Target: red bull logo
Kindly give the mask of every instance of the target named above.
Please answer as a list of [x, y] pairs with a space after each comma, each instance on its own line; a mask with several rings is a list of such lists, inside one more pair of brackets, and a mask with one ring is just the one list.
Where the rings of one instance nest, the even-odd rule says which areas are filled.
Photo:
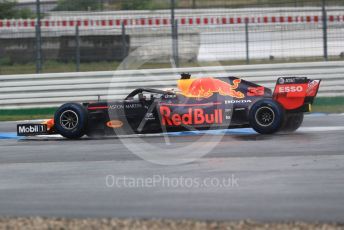
[[167, 126], [171, 126], [192, 125], [215, 124], [222, 124], [223, 122], [223, 113], [222, 109], [216, 109], [211, 113], [205, 113], [204, 109], [199, 108], [195, 109], [191, 108], [188, 109], [188, 113], [184, 114], [172, 113], [170, 108], [166, 106], [160, 106], [160, 113], [162, 117], [162, 125]]
[[236, 90], [241, 82], [241, 79], [235, 79], [232, 84], [222, 81], [218, 79], [210, 78], [203, 78], [199, 79], [183, 79], [178, 81], [178, 86], [184, 96], [189, 97], [206, 98], [211, 97], [214, 93], [218, 93], [223, 96], [229, 96], [235, 98], [243, 98], [246, 96], [241, 92]]

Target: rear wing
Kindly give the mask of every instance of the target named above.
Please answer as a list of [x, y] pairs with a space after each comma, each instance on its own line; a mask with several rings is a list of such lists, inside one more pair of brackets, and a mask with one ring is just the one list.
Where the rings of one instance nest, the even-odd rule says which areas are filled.
[[282, 77], [277, 80], [273, 95], [273, 99], [277, 101], [287, 110], [301, 110], [306, 112], [310, 111], [310, 107], [314, 100], [317, 94], [320, 84], [321, 80], [319, 79], [315, 80], [304, 77]]

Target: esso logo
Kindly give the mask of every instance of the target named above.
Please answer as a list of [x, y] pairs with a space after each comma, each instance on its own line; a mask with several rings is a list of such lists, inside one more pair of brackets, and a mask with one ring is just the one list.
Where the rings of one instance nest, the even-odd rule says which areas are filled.
[[283, 86], [279, 87], [279, 92], [282, 93], [286, 93], [293, 92], [291, 93], [297, 92], [301, 92], [303, 91], [303, 87], [301, 86]]

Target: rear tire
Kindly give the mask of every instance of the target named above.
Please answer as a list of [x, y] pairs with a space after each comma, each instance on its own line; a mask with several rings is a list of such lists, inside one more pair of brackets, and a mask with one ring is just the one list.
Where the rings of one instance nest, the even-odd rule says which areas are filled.
[[304, 117], [304, 113], [297, 113], [293, 114], [288, 114], [285, 119], [283, 126], [281, 129], [282, 132], [293, 132], [297, 130], [301, 125], [303, 121]]
[[55, 123], [55, 127], [56, 131], [64, 137], [71, 139], [78, 139], [82, 137], [86, 133], [87, 127], [87, 110], [82, 105], [74, 103], [69, 103], [62, 105], [55, 113], [54, 119]]
[[261, 134], [271, 134], [279, 131], [282, 126], [284, 118], [284, 110], [277, 102], [270, 99], [262, 99], [253, 104], [249, 111], [249, 122], [251, 127], [257, 132]]

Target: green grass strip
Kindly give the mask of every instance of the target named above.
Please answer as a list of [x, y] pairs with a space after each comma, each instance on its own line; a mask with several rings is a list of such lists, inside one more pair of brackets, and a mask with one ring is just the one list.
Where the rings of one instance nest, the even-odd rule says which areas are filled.
[[344, 97], [318, 97], [320, 98], [316, 98], [313, 105], [315, 106], [319, 105], [323, 106], [327, 105], [325, 106], [335, 105], [339, 105], [343, 106], [344, 104]]
[[318, 97], [320, 98], [316, 98], [312, 107], [312, 112], [334, 113], [344, 113], [344, 97]]
[[27, 109], [10, 109], [0, 110], [0, 116], [8, 116], [15, 115], [13, 116], [22, 115], [53, 115], [57, 108], [31, 108]]
[[27, 120], [40, 119], [44, 119], [53, 118], [54, 114], [57, 109], [58, 108], [32, 108], [28, 109], [18, 109], [0, 110], [0, 121], [10, 121]]

